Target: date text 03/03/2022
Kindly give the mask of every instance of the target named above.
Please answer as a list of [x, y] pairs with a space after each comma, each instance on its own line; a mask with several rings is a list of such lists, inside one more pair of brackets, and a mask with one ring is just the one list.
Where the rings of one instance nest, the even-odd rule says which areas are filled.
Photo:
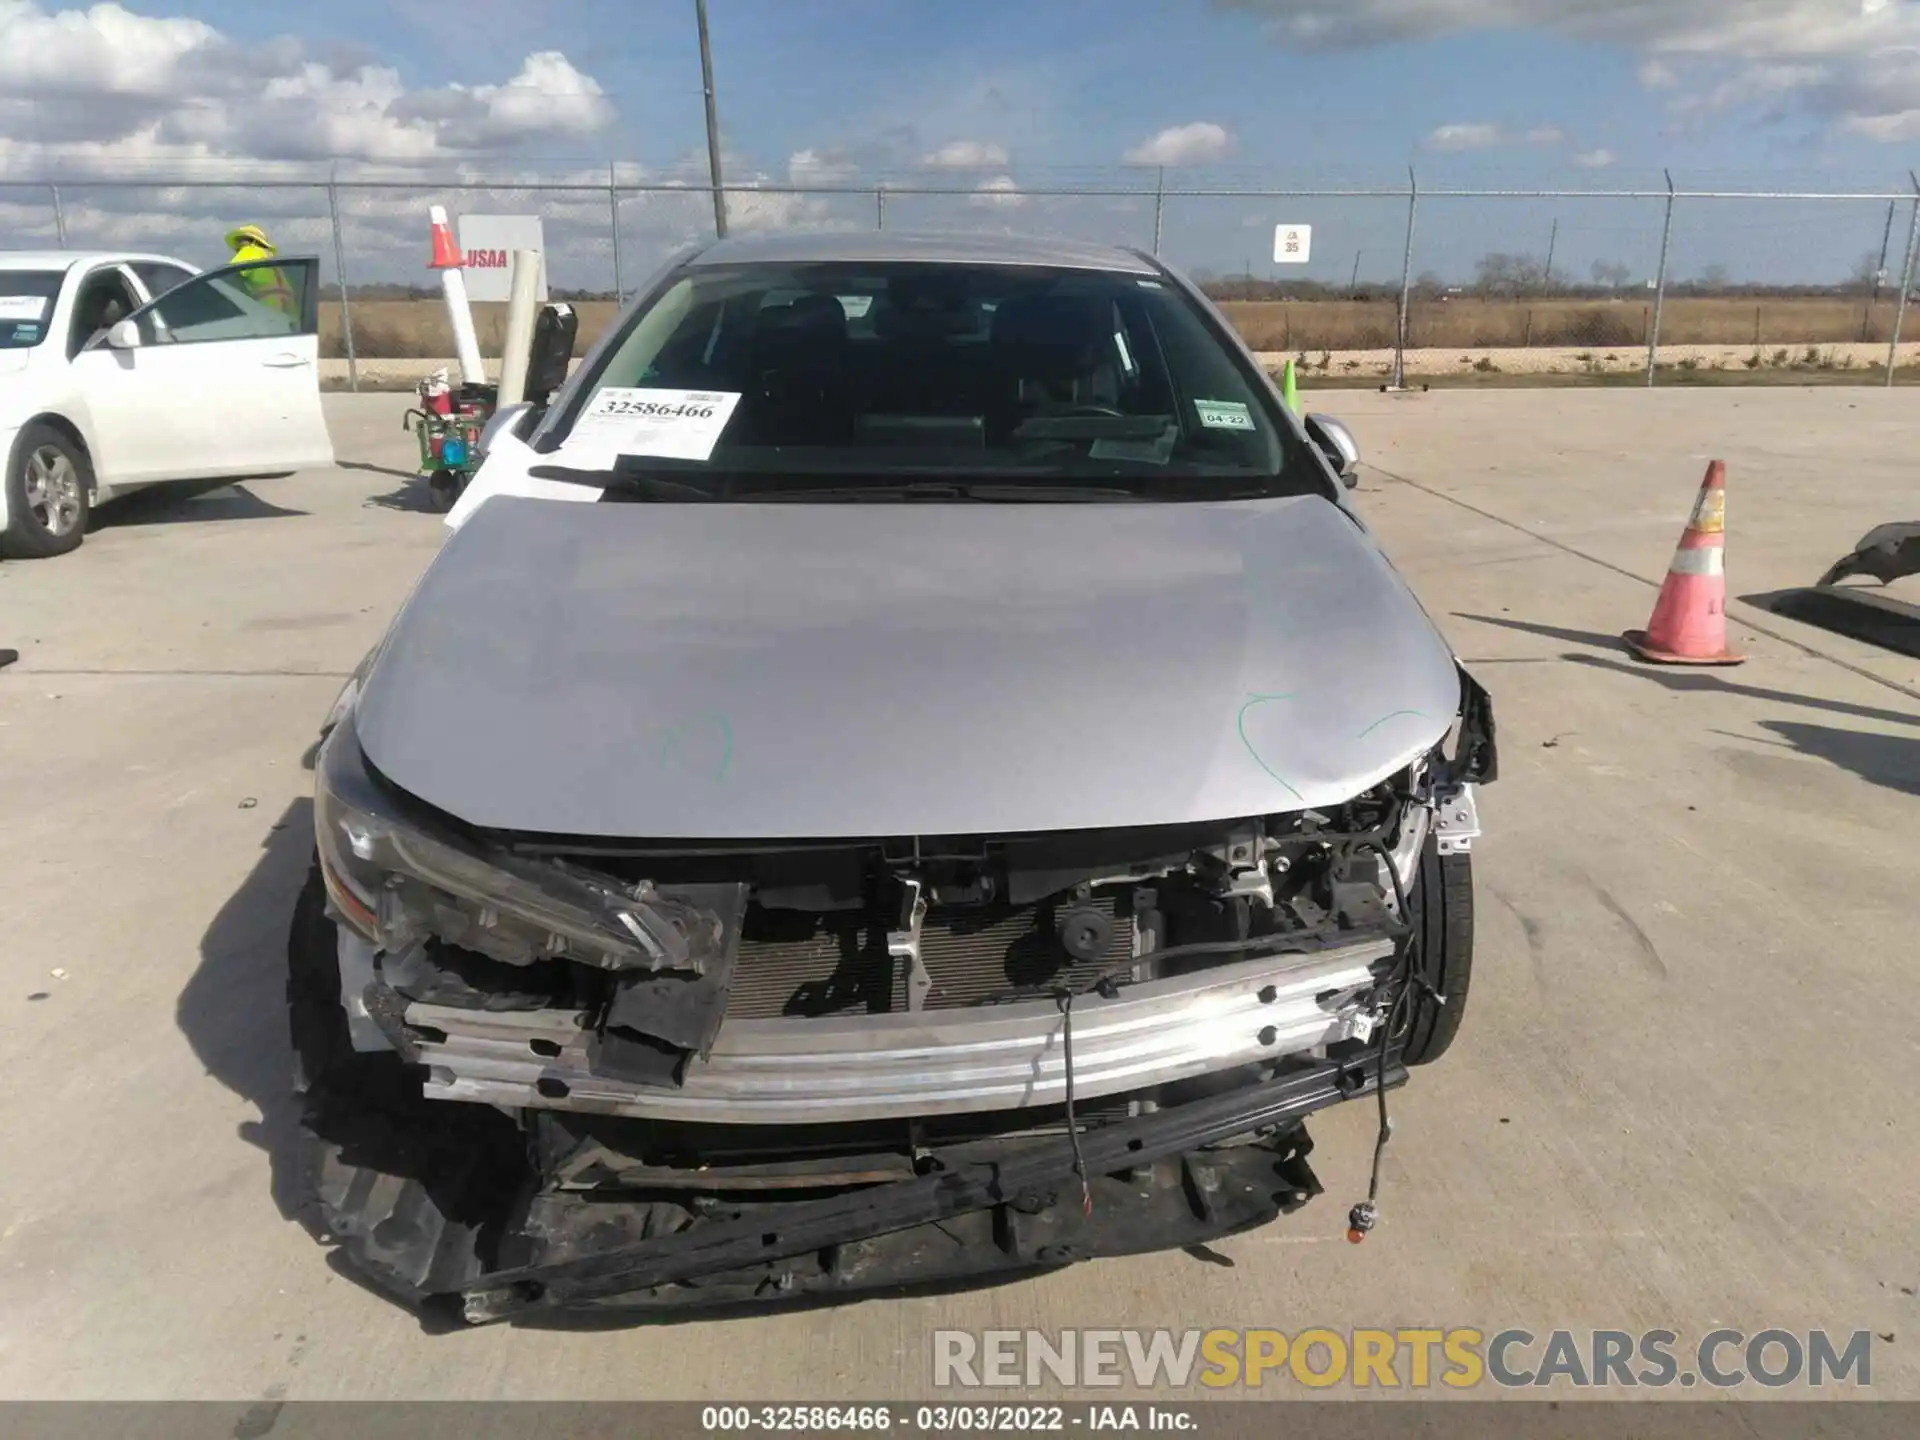
[[1190, 1409], [1178, 1406], [1094, 1403], [1078, 1405], [937, 1403], [933, 1404], [790, 1405], [707, 1406], [701, 1411], [701, 1429], [708, 1433], [849, 1433], [898, 1431], [939, 1435], [958, 1433], [1063, 1433], [1069, 1431], [1139, 1431], [1171, 1434], [1196, 1432], [1199, 1421]]

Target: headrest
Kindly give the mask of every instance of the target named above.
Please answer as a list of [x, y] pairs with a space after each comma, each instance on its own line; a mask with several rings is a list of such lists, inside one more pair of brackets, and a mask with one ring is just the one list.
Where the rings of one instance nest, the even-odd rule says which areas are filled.
[[1039, 295], [1016, 298], [1003, 303], [993, 312], [992, 341], [997, 345], [1050, 350], [1080, 350], [1106, 343], [1112, 328], [1111, 301], [1091, 297]]
[[846, 312], [837, 298], [831, 295], [815, 293], [802, 296], [790, 303], [768, 307], [760, 311], [756, 320], [756, 329], [763, 333], [786, 333], [805, 332], [814, 336], [830, 333], [844, 338], [848, 330]]

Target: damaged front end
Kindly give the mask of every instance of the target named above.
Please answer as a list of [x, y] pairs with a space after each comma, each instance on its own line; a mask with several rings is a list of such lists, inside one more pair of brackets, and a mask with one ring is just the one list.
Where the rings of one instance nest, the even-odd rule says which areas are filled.
[[1317, 1194], [1302, 1119], [1316, 1109], [1393, 1085], [1452, 1040], [1448, 986], [1465, 991], [1456, 879], [1478, 827], [1472, 785], [1494, 777], [1493, 731], [1485, 692], [1465, 674], [1457, 740], [1338, 806], [1214, 822], [1064, 833], [762, 842], [584, 841], [478, 832], [420, 804], [374, 773], [345, 712], [318, 759], [318, 870], [295, 923], [291, 997], [305, 1083], [316, 1223], [370, 1279], [412, 1303], [447, 1303], [475, 1322], [551, 1306], [672, 1307], [932, 1283], [1198, 1242], [1265, 1223]]

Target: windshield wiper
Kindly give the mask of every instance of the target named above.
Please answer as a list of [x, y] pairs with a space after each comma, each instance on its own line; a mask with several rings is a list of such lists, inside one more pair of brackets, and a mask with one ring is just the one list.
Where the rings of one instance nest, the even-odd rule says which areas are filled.
[[673, 501], [713, 501], [723, 498], [722, 487], [729, 476], [723, 473], [704, 478], [705, 483], [670, 478], [653, 471], [632, 466], [622, 459], [612, 470], [579, 468], [556, 465], [534, 466], [528, 472], [532, 477], [628, 491], [648, 500]]

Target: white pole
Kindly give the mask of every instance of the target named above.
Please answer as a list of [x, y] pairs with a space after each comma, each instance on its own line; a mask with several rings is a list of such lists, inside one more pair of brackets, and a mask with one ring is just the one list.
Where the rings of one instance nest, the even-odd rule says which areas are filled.
[[[480, 352], [462, 270], [455, 265], [440, 269], [442, 289], [463, 382], [483, 386], [486, 382], [486, 373]], [[446, 208], [436, 205], [430, 208], [430, 222], [435, 229], [450, 232]]]
[[533, 250], [514, 250], [511, 263], [511, 289], [497, 399], [501, 407], [523, 400], [538, 299], [542, 254]]

